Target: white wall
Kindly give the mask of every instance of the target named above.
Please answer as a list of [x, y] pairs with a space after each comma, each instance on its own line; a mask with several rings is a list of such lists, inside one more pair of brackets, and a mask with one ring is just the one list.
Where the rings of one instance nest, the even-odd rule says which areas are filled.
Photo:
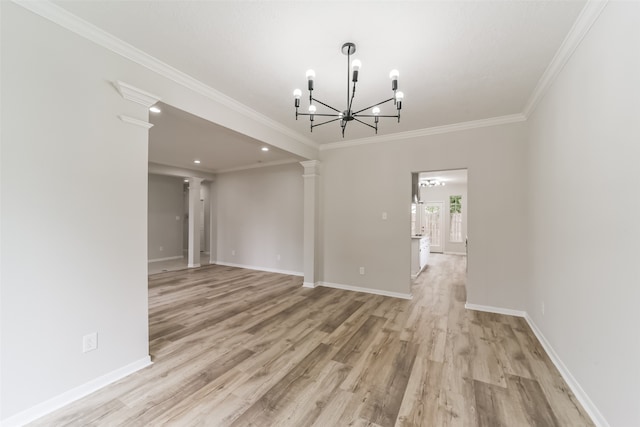
[[[526, 182], [523, 174], [526, 133], [524, 122], [438, 135], [322, 151], [323, 215], [323, 274], [322, 281], [404, 294], [410, 293], [410, 232], [411, 172], [468, 168], [469, 205], [474, 208], [468, 219], [469, 250], [468, 269], [468, 299], [469, 303], [523, 309], [523, 278], [525, 274], [525, 260], [519, 249], [524, 245], [524, 229], [526, 212], [524, 190]], [[514, 210], [506, 213], [503, 208], [505, 197], [511, 201]], [[382, 212], [388, 212], [388, 220], [382, 220]], [[365, 267], [365, 275], [358, 274], [361, 266]]]
[[299, 163], [222, 174], [218, 175], [214, 185], [216, 189], [217, 262], [302, 274], [303, 268], [303, 168]]
[[149, 260], [183, 256], [183, 231], [182, 227], [183, 221], [183, 192], [184, 183], [182, 178], [149, 174], [148, 179], [148, 256]]
[[[133, 363], [148, 361], [147, 274], [147, 129], [119, 121], [117, 114], [146, 117], [146, 107], [123, 100], [109, 82], [127, 70], [125, 61], [12, 3], [1, 2], [2, 67], [2, 165], [1, 174], [2, 216], [1, 386], [2, 390], [1, 415], [3, 420], [92, 380]], [[82, 336], [93, 331], [98, 331], [98, 350], [82, 354]]]
[[[446, 186], [430, 187], [420, 187], [421, 200], [425, 202], [434, 201], [442, 201], [444, 204], [444, 219], [443, 224], [444, 228], [442, 236], [443, 240], [443, 248], [444, 252], [463, 254], [466, 252], [465, 242], [464, 240], [467, 233], [467, 215], [469, 207], [467, 195], [467, 184], [447, 184]], [[450, 196], [455, 196], [458, 195], [462, 196], [461, 202], [462, 206], [462, 242], [454, 242], [450, 241]]]
[[531, 213], [528, 224], [531, 247], [531, 275], [527, 303], [527, 310], [564, 363], [611, 426], [640, 426], [640, 335], [638, 331], [640, 316], [637, 305], [640, 300], [640, 264], [638, 260], [640, 240], [640, 200], [638, 196], [640, 147], [640, 3], [610, 2], [574, 54], [530, 119], [529, 161]]

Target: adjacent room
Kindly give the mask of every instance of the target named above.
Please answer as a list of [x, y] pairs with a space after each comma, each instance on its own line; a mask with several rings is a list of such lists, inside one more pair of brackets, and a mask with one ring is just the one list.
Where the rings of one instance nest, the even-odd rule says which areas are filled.
[[608, 1], [293, 2], [97, 1], [0, 1], [1, 104], [0, 119], [0, 417], [1, 425], [424, 426], [575, 426], [624, 427], [640, 426], [640, 361], [638, 264], [640, 155], [640, 2]]

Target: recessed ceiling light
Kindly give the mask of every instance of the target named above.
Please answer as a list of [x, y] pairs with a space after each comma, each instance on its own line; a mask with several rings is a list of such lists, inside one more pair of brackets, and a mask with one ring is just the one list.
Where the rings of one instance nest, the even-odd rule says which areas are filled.
[[269, 148], [265, 146], [266, 147], [262, 147], [261, 150], [264, 152], [268, 152], [269, 150]]
[[201, 162], [201, 161], [196, 159], [197, 160], [192, 161], [196, 164], [200, 164]]
[[150, 111], [154, 113], [160, 113], [161, 111], [161, 109], [160, 108], [156, 106], [153, 106], [149, 108], [149, 112]]
[[184, 182], [187, 183], [189, 182], [189, 179], [188, 178], [184, 178]]

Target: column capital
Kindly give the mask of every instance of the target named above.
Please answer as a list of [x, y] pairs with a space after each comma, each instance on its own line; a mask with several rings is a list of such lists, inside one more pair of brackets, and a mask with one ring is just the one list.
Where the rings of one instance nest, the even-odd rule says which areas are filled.
[[126, 83], [119, 80], [115, 80], [114, 84], [120, 95], [125, 99], [142, 105], [148, 108], [160, 101], [160, 97], [145, 91], [134, 86]]
[[304, 167], [304, 172], [303, 177], [319, 175], [320, 161], [316, 160], [309, 160], [307, 161], [303, 161], [299, 163]]

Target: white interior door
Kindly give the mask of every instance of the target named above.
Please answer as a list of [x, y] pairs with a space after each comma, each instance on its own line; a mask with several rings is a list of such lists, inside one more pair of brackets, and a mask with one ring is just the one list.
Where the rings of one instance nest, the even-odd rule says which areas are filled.
[[424, 230], [423, 235], [426, 235], [430, 237], [430, 252], [443, 253], [444, 239], [443, 235], [444, 227], [444, 202], [424, 202]]

